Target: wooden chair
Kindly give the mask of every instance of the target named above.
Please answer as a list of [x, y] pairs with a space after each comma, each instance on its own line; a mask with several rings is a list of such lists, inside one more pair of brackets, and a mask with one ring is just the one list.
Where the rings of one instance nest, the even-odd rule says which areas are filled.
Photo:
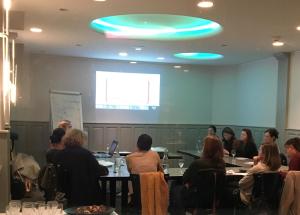
[[252, 192], [252, 196], [250, 208], [250, 212], [251, 214], [255, 214], [264, 212], [268, 214], [277, 214], [277, 209], [278, 211], [280, 201], [283, 184], [283, 179], [279, 172], [263, 172], [265, 173], [260, 173], [254, 174], [254, 183]]
[[[222, 198], [224, 189], [225, 181], [225, 172], [221, 170], [215, 169], [207, 169], [198, 171], [197, 178], [191, 181], [192, 186], [190, 188], [192, 192], [190, 197], [186, 199], [195, 206], [192, 205], [192, 213], [195, 215], [206, 213], [211, 214], [215, 214], [220, 205], [220, 202]], [[185, 203], [186, 206], [190, 203]], [[190, 201], [189, 198], [193, 198]], [[195, 199], [197, 201], [191, 201]], [[193, 192], [194, 189], [194, 194]]]

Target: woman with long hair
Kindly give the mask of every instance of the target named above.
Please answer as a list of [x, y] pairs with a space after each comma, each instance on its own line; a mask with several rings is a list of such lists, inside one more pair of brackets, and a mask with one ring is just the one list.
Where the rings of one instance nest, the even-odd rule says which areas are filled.
[[225, 127], [222, 131], [222, 140], [224, 149], [224, 153], [228, 155], [230, 155], [236, 140], [235, 134], [233, 130], [229, 127]]
[[243, 203], [247, 205], [251, 204], [250, 203], [254, 180], [253, 174], [258, 173], [260, 173], [268, 171], [278, 171], [281, 165], [281, 161], [278, 149], [278, 146], [275, 144], [263, 144], [262, 146], [261, 161], [259, 161], [257, 165], [253, 166], [252, 168], [248, 170], [246, 175], [239, 181], [240, 193], [240, 197]]
[[239, 157], [243, 157], [251, 159], [259, 154], [258, 153], [257, 147], [254, 141], [252, 133], [250, 129], [244, 128], [241, 133], [240, 137], [240, 141], [238, 141], [236, 148], [236, 156]]
[[193, 205], [193, 202], [197, 201], [193, 195], [189, 195], [190, 191], [188, 190], [193, 190], [193, 187], [196, 186], [196, 182], [198, 178], [198, 172], [202, 170], [208, 170], [213, 169], [218, 170], [225, 173], [225, 163], [223, 159], [223, 147], [222, 143], [219, 138], [212, 136], [207, 136], [204, 141], [203, 153], [201, 157], [193, 162], [184, 173], [183, 178], [183, 184], [177, 185], [171, 187], [170, 196], [171, 197], [170, 204], [170, 210], [172, 215], [185, 215], [185, 209], [187, 206], [184, 202], [189, 202], [189, 206]]

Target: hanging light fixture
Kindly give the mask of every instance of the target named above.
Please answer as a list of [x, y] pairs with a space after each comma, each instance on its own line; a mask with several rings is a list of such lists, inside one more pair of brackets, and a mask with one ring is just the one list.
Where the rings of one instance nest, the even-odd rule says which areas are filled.
[[[2, 101], [0, 104], [2, 106], [1, 110], [1, 116], [3, 116], [0, 124], [0, 130], [4, 128], [9, 129], [10, 125], [10, 105], [11, 101], [14, 105], [16, 102], [16, 72], [17, 68], [15, 65], [15, 43], [14, 38], [10, 41], [9, 34], [9, 14], [11, 6], [11, 0], [2, 0], [3, 8], [0, 9], [3, 11], [2, 28], [2, 32], [0, 32], [0, 37], [2, 40], [2, 73], [0, 73], [2, 76]], [[10, 46], [10, 42], [11, 42], [11, 49]]]
[[197, 6], [201, 8], [210, 8], [214, 6], [214, 4], [212, 0], [200, 0], [202, 1], [198, 2]]

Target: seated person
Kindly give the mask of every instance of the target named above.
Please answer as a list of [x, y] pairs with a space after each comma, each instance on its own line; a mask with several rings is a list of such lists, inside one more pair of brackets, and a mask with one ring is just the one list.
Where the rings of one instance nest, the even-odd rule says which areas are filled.
[[224, 154], [226, 155], [230, 155], [231, 153], [231, 151], [236, 140], [234, 131], [229, 127], [225, 127], [222, 131], [222, 139], [224, 150]]
[[160, 158], [157, 152], [152, 151], [151, 148], [152, 143], [152, 139], [149, 135], [145, 134], [143, 134], [139, 136], [137, 143], [137, 151], [127, 156], [126, 159], [128, 171], [132, 174], [138, 174], [144, 172], [150, 172], [163, 171], [162, 166], [161, 168]]
[[50, 137], [50, 148], [47, 152], [46, 154], [46, 158], [47, 164], [51, 163], [55, 163], [55, 158], [57, 154], [60, 150], [64, 149], [64, 144], [62, 143], [62, 139], [65, 134], [65, 130], [62, 128], [58, 128], [54, 129]]
[[287, 155], [288, 156], [290, 160], [289, 165], [289, 171], [300, 171], [300, 138], [296, 137], [294, 138], [292, 138], [287, 141], [284, 146], [285, 146], [286, 151]]
[[81, 146], [86, 143], [87, 139], [86, 134], [82, 131], [78, 129], [70, 129], [63, 138], [63, 142], [66, 147], [58, 153], [57, 158], [57, 163], [59, 166], [59, 181], [58, 181], [61, 192], [65, 193], [68, 201], [68, 207], [77, 206], [98, 204], [103, 203], [99, 181], [100, 176], [106, 175], [109, 173], [107, 168], [103, 166], [99, 165], [96, 159], [91, 152]]
[[[180, 214], [185, 214], [185, 209], [186, 205], [182, 202], [187, 202], [188, 200], [183, 198], [183, 194], [184, 190], [188, 190], [190, 188], [194, 186], [193, 182], [197, 179], [198, 175], [197, 175], [199, 170], [211, 169], [215, 169], [220, 170], [225, 172], [225, 163], [223, 159], [223, 146], [219, 138], [213, 137], [208, 135], [204, 140], [204, 144], [202, 157], [192, 162], [188, 169], [184, 172], [183, 177], [183, 185], [174, 185], [171, 189], [170, 193], [171, 201], [170, 200], [171, 208], [171, 214], [182, 215]], [[187, 195], [186, 198], [190, 198]], [[192, 203], [193, 199], [190, 200]]]
[[246, 175], [239, 181], [240, 192], [240, 196], [241, 200], [244, 204], [249, 205], [250, 203], [254, 181], [254, 179], [253, 174], [258, 173], [260, 173], [270, 171], [278, 171], [281, 165], [281, 162], [279, 153], [278, 148], [276, 144], [263, 144], [262, 146], [261, 161], [259, 161], [259, 163], [248, 170]]
[[[266, 130], [265, 130], [263, 138], [263, 144], [276, 144], [276, 142], [279, 136], [279, 132], [274, 128], [270, 128]], [[258, 163], [258, 162], [261, 158], [260, 153], [261, 155], [261, 148], [260, 146], [258, 156], [255, 156], [253, 157], [255, 164]]]
[[212, 125], [211, 124], [208, 128], [208, 131], [207, 136], [210, 136], [219, 138], [216, 133], [217, 131], [217, 130], [216, 126]]
[[244, 130], [243, 128], [240, 137], [240, 141], [237, 141], [237, 143], [235, 147], [236, 149], [236, 156], [239, 157], [243, 157], [251, 159], [258, 154], [257, 148], [253, 138], [251, 130], [245, 128]]
[[62, 139], [65, 134], [65, 130], [61, 128], [57, 128], [55, 129], [54, 129], [50, 137], [49, 143], [50, 147], [46, 154], [46, 159], [47, 165], [42, 168], [39, 173], [38, 182], [39, 187], [43, 192], [44, 190], [44, 196], [46, 201], [52, 201], [54, 200], [56, 196], [57, 182], [57, 174], [56, 164], [57, 156], [60, 151], [64, 149], [64, 145], [62, 141]]

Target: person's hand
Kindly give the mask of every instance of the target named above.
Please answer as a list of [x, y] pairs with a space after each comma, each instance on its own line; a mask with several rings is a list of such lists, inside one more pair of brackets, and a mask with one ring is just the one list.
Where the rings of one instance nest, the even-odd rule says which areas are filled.
[[229, 156], [230, 153], [225, 149], [223, 149], [223, 152], [225, 156]]
[[25, 188], [26, 192], [30, 192], [32, 187], [32, 181], [29, 179], [25, 177], [24, 184], [25, 182]]
[[257, 165], [258, 163], [261, 159], [261, 157], [259, 156], [255, 156], [253, 157], [254, 165]]

